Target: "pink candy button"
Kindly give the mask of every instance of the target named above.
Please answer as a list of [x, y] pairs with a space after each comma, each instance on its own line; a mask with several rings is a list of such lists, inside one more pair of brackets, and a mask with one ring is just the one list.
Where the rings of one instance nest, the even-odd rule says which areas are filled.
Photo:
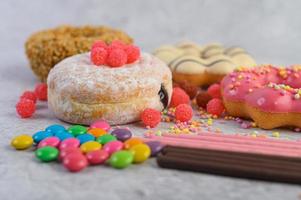
[[84, 155], [77, 153], [71, 153], [64, 157], [63, 162], [64, 167], [68, 169], [69, 171], [73, 172], [77, 172], [82, 170], [87, 167], [88, 163], [87, 159]]
[[66, 147], [68, 148], [64, 148], [60, 150], [59, 159], [59, 161], [62, 161], [67, 155], [71, 153], [75, 153], [82, 154], [81, 150], [77, 147]]
[[72, 147], [76, 148], [79, 147], [80, 143], [80, 141], [78, 139], [74, 138], [68, 138], [61, 142], [59, 149], [61, 150], [65, 148], [69, 148]]
[[110, 155], [115, 152], [123, 149], [123, 143], [120, 141], [113, 141], [106, 143], [103, 148], [103, 150], [109, 153]]
[[109, 155], [106, 151], [102, 150], [97, 150], [89, 152], [86, 155], [86, 157], [88, 161], [91, 165], [101, 164], [105, 162], [109, 157]]
[[39, 148], [47, 146], [58, 147], [58, 146], [60, 142], [59, 138], [58, 138], [54, 136], [46, 138], [45, 139], [41, 141], [38, 145], [38, 149]]
[[100, 120], [96, 121], [90, 125], [90, 128], [98, 128], [102, 129], [106, 131], [109, 131], [111, 127], [110, 128], [110, 124], [103, 120]]

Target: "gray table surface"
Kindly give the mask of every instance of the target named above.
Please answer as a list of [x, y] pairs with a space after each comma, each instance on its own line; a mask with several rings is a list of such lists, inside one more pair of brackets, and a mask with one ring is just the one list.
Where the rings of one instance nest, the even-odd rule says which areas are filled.
[[[300, 1], [258, 0], [251, 1], [241, 0], [220, 1], [216, 0], [184, 1], [179, 0], [171, 1], [140, 1], [100, 1], [94, 0], [88, 1], [56, 0], [50, 1], [28, 0], [0, 1], [0, 34], [1, 38], [0, 65], [0, 128], [2, 136], [0, 140], [0, 199], [45, 199], [115, 199], [265, 199], [299, 199], [301, 188], [295, 185], [272, 183], [216, 176], [199, 173], [183, 172], [173, 170], [159, 169], [153, 158], [141, 165], [134, 165], [123, 171], [115, 170], [108, 167], [90, 167], [80, 173], [70, 175], [60, 164], [42, 164], [37, 161], [31, 151], [18, 152], [10, 148], [9, 144], [12, 137], [23, 133], [32, 134], [52, 123], [63, 123], [56, 119], [47, 108], [45, 103], [38, 103], [38, 110], [32, 119], [21, 119], [16, 116], [14, 105], [22, 91], [33, 88], [37, 81], [29, 69], [23, 46], [26, 39], [31, 33], [40, 29], [52, 27], [61, 24], [104, 24], [123, 29], [133, 36], [137, 44], [147, 52], [162, 44], [175, 43], [185, 38], [203, 44], [213, 41], [217, 41], [227, 45], [240, 45], [249, 50], [260, 63], [293, 64], [300, 62], [301, 47], [299, 41], [301, 35], [300, 6]], [[232, 122], [221, 124], [216, 121], [213, 126], [220, 127], [226, 132], [242, 132], [246, 133], [254, 130], [242, 130], [236, 123]], [[300, 138], [300, 133], [281, 129], [281, 136], [293, 139]], [[138, 125], [130, 125], [136, 135], [141, 135], [145, 130]], [[161, 128], [168, 126], [162, 123]]]

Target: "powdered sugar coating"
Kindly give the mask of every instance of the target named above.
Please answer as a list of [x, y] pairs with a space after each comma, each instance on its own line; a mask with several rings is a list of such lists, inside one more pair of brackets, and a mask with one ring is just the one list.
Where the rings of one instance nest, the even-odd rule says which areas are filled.
[[155, 57], [146, 53], [142, 53], [140, 57], [136, 62], [117, 68], [111, 68], [107, 66], [96, 66], [91, 63], [90, 58], [90, 53], [85, 53], [67, 58], [56, 65], [50, 72], [48, 78], [49, 104], [56, 115], [63, 120], [75, 123], [89, 124], [98, 119], [103, 119], [107, 120], [112, 124], [122, 124], [137, 121], [142, 110], [148, 107], [160, 110], [163, 109], [158, 93], [163, 85], [166, 89], [170, 99], [172, 87], [170, 70], [164, 63]]

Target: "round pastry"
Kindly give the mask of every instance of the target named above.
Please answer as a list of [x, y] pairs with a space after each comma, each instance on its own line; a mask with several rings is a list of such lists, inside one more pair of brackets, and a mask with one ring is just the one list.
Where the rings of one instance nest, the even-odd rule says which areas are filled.
[[170, 100], [172, 89], [172, 79], [170, 70], [161, 60], [147, 53], [142, 53], [138, 60], [131, 64], [125, 64], [124, 66], [113, 68], [103, 65], [97, 66], [91, 63], [90, 58], [90, 53], [84, 53], [67, 58], [56, 65], [50, 72], [47, 80], [48, 86], [48, 102], [50, 107], [58, 118], [68, 122], [80, 124], [90, 124], [96, 120], [101, 119], [108, 121], [111, 125], [124, 124], [140, 120], [140, 114], [144, 109], [149, 108], [160, 110], [168, 106]]
[[217, 43], [213, 43], [203, 47], [200, 46], [191, 42], [183, 42], [179, 44], [174, 46], [168, 45], [163, 46], [155, 50], [153, 54], [168, 64], [172, 72], [174, 81], [180, 83], [185, 80], [196, 86], [206, 86], [218, 82], [227, 74], [231, 72], [236, 68], [240, 66], [255, 66], [255, 62], [251, 56], [246, 53], [243, 49], [236, 47], [226, 49], [221, 45]]
[[266, 129], [270, 129], [278, 127], [289, 126], [301, 127], [301, 98], [300, 100], [301, 92], [301, 67], [297, 66], [293, 66], [288, 68], [278, 68], [271, 66], [264, 66], [251, 69], [239, 69], [224, 77], [221, 84], [223, 100], [227, 111], [231, 116], [235, 116], [253, 119], [259, 127]]
[[109, 43], [114, 40], [120, 40], [126, 43], [132, 43], [132, 39], [124, 32], [107, 27], [103, 26], [85, 26], [81, 27], [65, 26], [59, 26], [59, 27], [52, 29], [41, 31], [34, 34], [29, 37], [25, 44], [26, 53], [33, 71], [36, 75], [41, 81], [45, 81], [50, 70], [53, 66], [65, 58], [73, 55], [81, 53], [88, 52], [93, 42], [97, 40], [101, 40], [107, 43]]

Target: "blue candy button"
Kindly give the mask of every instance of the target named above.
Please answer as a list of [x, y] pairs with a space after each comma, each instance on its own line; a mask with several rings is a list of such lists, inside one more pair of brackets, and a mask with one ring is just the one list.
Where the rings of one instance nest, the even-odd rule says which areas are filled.
[[80, 142], [80, 144], [86, 143], [86, 142], [90, 141], [94, 141], [95, 139], [95, 137], [93, 135], [89, 134], [83, 134], [81, 135], [80, 135], [76, 137]]
[[38, 131], [40, 132], [36, 132], [35, 135], [34, 133], [32, 137], [35, 143], [38, 143], [44, 139], [50, 137], [54, 135], [50, 132], [46, 131]]
[[66, 130], [64, 126], [58, 124], [54, 124], [49, 126], [45, 129], [47, 132], [50, 132], [54, 134], [58, 134], [56, 133], [62, 132]]
[[72, 134], [67, 131], [62, 131], [61, 132], [57, 132], [57, 133], [53, 135], [57, 137], [58, 137], [60, 141], [62, 141], [68, 138], [70, 138], [74, 137]]

